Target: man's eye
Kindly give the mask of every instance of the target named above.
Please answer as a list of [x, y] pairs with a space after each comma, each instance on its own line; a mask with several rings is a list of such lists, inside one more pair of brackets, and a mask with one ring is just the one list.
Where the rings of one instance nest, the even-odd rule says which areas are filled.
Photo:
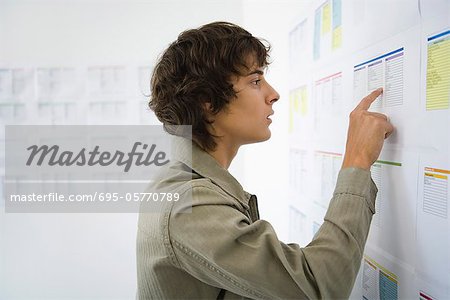
[[260, 85], [261, 80], [259, 78], [258, 80], [254, 80], [252, 83], [256, 85]]

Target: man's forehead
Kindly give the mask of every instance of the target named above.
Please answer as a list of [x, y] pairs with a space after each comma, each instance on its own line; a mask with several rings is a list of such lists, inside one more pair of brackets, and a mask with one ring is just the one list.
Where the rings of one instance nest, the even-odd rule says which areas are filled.
[[251, 55], [248, 55], [246, 61], [245, 59], [245, 64], [247, 68], [248, 69], [244, 72], [243, 73], [248, 75], [244, 75], [247, 76], [255, 73], [262, 74], [263, 74], [267, 68], [267, 66], [261, 65], [261, 62], [259, 62], [255, 54], [250, 54]]

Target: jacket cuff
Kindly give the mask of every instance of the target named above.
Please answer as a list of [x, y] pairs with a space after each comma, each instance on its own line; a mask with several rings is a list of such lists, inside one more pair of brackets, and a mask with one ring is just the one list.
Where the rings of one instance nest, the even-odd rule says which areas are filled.
[[368, 206], [372, 213], [375, 213], [375, 200], [378, 190], [376, 186], [371, 177], [370, 171], [358, 168], [351, 167], [349, 168], [345, 168], [340, 170], [338, 177], [336, 186], [334, 194], [350, 194], [359, 196], [365, 199]]

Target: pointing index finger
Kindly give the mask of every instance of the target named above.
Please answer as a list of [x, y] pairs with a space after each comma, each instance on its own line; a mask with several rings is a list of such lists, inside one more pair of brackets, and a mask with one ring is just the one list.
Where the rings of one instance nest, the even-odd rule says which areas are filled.
[[359, 104], [358, 103], [357, 109], [366, 110], [367, 110], [371, 107], [370, 106], [377, 98], [379, 96], [382, 94], [383, 90], [382, 88], [378, 88], [370, 93], [369, 95], [363, 98]]

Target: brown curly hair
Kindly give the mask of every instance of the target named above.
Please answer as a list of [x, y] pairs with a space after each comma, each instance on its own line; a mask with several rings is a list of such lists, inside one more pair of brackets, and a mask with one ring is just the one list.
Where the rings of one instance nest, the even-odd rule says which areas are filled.
[[253, 61], [260, 67], [264, 67], [268, 65], [270, 46], [266, 41], [252, 36], [249, 32], [237, 25], [226, 22], [214, 22], [200, 27], [182, 32], [174, 42], [165, 50], [154, 68], [151, 80], [151, 93], [149, 105], [169, 133], [179, 135], [173, 125], [192, 125], [192, 139], [205, 150], [213, 150], [216, 146], [213, 135], [208, 131], [208, 127], [211, 123], [205, 110], [205, 104], [209, 103], [209, 112], [215, 114], [224, 109], [231, 100], [237, 96], [231, 81], [232, 76], [242, 76], [253, 66], [247, 66], [249, 57], [253, 57]]

